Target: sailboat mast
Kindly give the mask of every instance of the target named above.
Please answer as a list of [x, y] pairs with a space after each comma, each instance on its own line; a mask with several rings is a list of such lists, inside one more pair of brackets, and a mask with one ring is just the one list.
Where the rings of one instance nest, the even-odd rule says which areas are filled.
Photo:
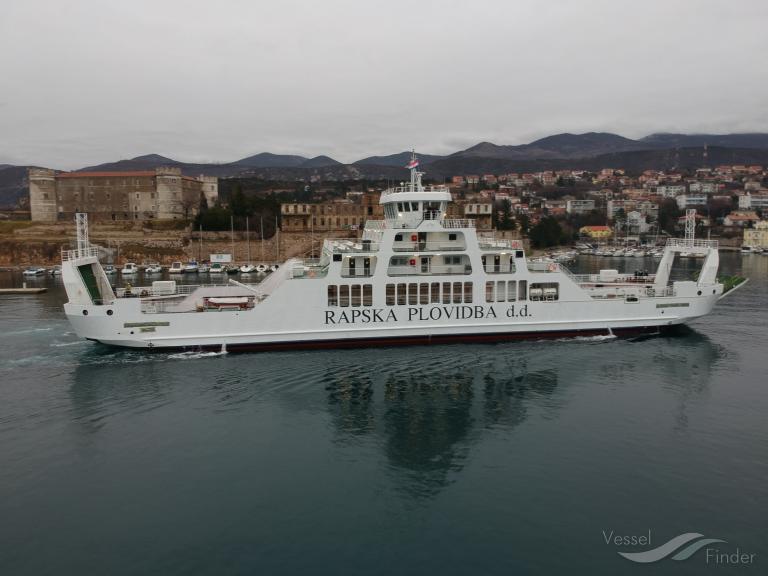
[[231, 215], [231, 250], [232, 254], [231, 255], [231, 260], [233, 264], [235, 262], [234, 237], [234, 232], [233, 215]]
[[246, 217], [246, 224], [247, 246], [247, 264], [251, 265], [250, 264], [251, 260], [250, 246], [249, 225], [249, 217]]
[[261, 248], [261, 260], [263, 263], [264, 259], [264, 244], [263, 223], [263, 214], [260, 218], [260, 226]]
[[276, 215], [275, 218], [275, 224], [276, 246], [276, 262], [280, 262], [280, 253], [279, 248], [280, 250], [279, 239], [280, 241], [279, 234], [278, 218]]

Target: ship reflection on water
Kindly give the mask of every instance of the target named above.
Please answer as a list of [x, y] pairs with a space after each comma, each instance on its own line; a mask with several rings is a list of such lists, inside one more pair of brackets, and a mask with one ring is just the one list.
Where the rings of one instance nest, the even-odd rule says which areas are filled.
[[[485, 429], [498, 426], [511, 429], [525, 421], [529, 402], [536, 402], [555, 393], [558, 385], [557, 369], [530, 370], [526, 360], [507, 357], [508, 349], [501, 347], [445, 347], [428, 351], [420, 349], [403, 354], [402, 350], [382, 350], [376, 359], [379, 366], [389, 363], [390, 369], [339, 371], [336, 366], [326, 372], [324, 378], [329, 410], [338, 442], [346, 442], [366, 437], [375, 439], [386, 456], [391, 471], [400, 476], [399, 485], [414, 496], [432, 495], [450, 482], [451, 474], [461, 470], [471, 448]], [[544, 409], [553, 403], [543, 402]], [[485, 362], [480, 358], [488, 352]]]
[[[285, 415], [273, 424], [276, 439], [303, 422], [300, 433], [313, 436], [328, 434], [330, 443], [363, 459], [378, 453], [398, 489], [415, 498], [431, 497], [450, 484], [464, 468], [474, 448], [492, 437], [511, 439], [516, 430], [534, 416], [540, 420], [555, 420], [576, 398], [588, 393], [600, 397], [600, 388], [642, 384], [648, 374], [662, 382], [662, 389], [676, 396], [676, 428], [685, 428], [687, 401], [705, 392], [712, 369], [724, 353], [705, 336], [686, 328], [681, 336], [652, 338], [634, 342], [624, 340], [541, 342], [489, 345], [466, 345], [315, 352], [236, 355], [180, 361], [176, 357], [119, 351], [85, 353], [74, 375], [75, 382], [70, 391], [76, 418], [83, 432], [96, 435], [114, 414], [163, 410], [182, 394], [201, 417], [218, 420], [250, 414], [261, 422], [279, 411]], [[316, 418], [324, 419], [330, 424], [324, 432]], [[306, 428], [305, 416], [310, 416], [314, 429]]]

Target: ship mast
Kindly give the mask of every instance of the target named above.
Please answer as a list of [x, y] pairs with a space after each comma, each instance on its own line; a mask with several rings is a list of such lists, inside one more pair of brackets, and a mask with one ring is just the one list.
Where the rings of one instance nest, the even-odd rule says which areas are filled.
[[89, 246], [88, 218], [87, 213], [76, 213], [75, 218], [76, 224], [78, 256], [82, 257]]

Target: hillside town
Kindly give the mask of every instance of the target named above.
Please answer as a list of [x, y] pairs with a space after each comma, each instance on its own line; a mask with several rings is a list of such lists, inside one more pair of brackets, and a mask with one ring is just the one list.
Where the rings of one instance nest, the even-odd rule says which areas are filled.
[[[59, 172], [42, 168], [28, 168], [28, 193], [17, 210], [2, 213], [4, 219], [22, 220], [0, 234], [9, 247], [6, 264], [54, 260], [59, 248], [71, 240], [67, 237], [75, 212], [87, 212], [93, 223], [104, 223], [107, 239], [122, 237], [137, 247], [133, 257], [141, 258], [140, 244], [171, 243], [178, 249], [165, 257], [156, 250], [147, 255], [162, 260], [190, 256], [185, 251], [194, 238], [224, 241], [223, 235], [236, 230], [239, 243], [250, 219], [258, 233], [253, 242], [273, 242], [273, 257], [279, 252], [273, 237], [280, 231], [285, 246], [293, 245], [295, 254], [311, 253], [324, 237], [358, 237], [366, 221], [383, 219], [379, 196], [393, 181], [373, 180], [324, 181], [318, 180], [272, 181], [251, 177], [218, 178], [206, 175], [187, 176], [177, 167], [159, 167], [152, 170]], [[764, 166], [741, 164], [681, 171], [646, 170], [635, 174], [621, 168], [605, 168], [598, 171], [566, 170], [493, 174], [459, 174], [439, 182], [449, 186], [455, 202], [449, 206], [449, 217], [472, 220], [478, 230], [496, 230], [508, 237], [525, 239], [533, 249], [552, 250], [560, 246], [652, 246], [664, 244], [667, 237], [682, 235], [687, 214], [695, 210], [696, 236], [717, 238], [723, 248], [759, 252], [768, 249], [768, 173]], [[243, 256], [246, 250], [239, 245], [232, 249]]]

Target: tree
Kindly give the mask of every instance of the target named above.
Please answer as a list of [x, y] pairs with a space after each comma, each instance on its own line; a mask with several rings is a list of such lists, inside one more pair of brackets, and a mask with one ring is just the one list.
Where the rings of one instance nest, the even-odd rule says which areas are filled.
[[678, 206], [676, 200], [669, 198], [660, 203], [658, 221], [661, 230], [666, 231], [669, 235], [674, 235], [678, 219], [681, 215], [681, 211]]
[[498, 223], [498, 228], [501, 230], [509, 230], [514, 228], [514, 224], [511, 217], [511, 204], [509, 200], [506, 199], [501, 202], [501, 218]]
[[558, 221], [552, 217], [544, 217], [530, 231], [529, 236], [533, 245], [539, 248], [554, 246], [560, 244], [565, 240], [567, 240], [566, 235]]
[[517, 220], [521, 230], [523, 234], [528, 234], [530, 227], [530, 218], [527, 214], [523, 213], [518, 216]]

